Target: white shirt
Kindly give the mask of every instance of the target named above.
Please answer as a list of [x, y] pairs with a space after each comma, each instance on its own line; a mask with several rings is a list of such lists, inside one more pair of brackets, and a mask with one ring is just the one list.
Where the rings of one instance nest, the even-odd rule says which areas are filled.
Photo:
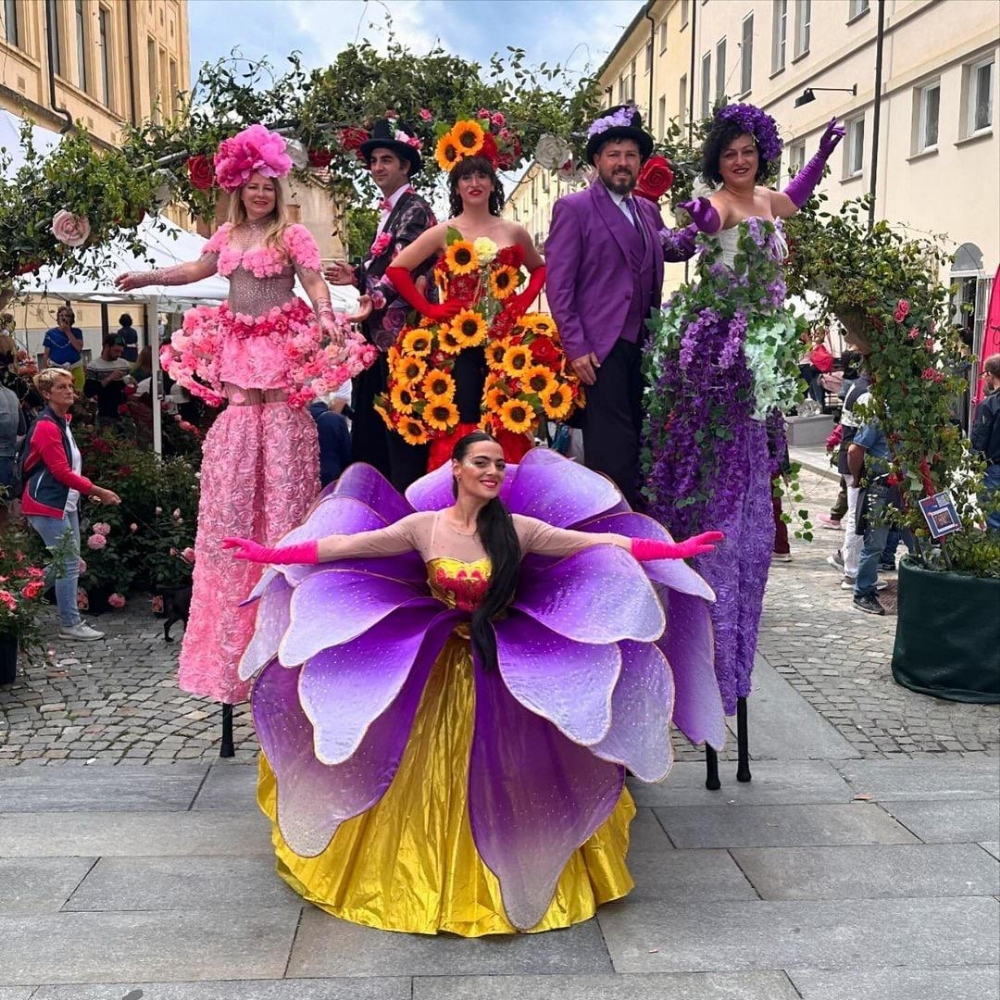
[[[72, 470], [76, 475], [82, 475], [82, 457], [71, 432], [69, 426], [66, 426], [66, 432], [70, 447], [71, 464]], [[77, 510], [80, 496], [80, 492], [70, 488], [64, 508], [64, 514], [72, 513]]]
[[404, 194], [413, 190], [412, 185], [404, 185], [386, 199], [383, 200], [388, 202], [389, 208], [382, 208], [376, 234], [377, 235], [382, 233], [392, 211], [400, 199]]
[[[635, 226], [635, 219], [627, 203], [630, 199], [630, 196], [618, 194], [610, 189], [606, 188], [611, 199], [627, 219], [631, 225]], [[638, 216], [638, 209], [636, 205], [636, 216]]]

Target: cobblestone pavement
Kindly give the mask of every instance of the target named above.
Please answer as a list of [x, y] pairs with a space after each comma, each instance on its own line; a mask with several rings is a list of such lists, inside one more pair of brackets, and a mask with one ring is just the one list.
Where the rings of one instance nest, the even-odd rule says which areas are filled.
[[[220, 726], [220, 706], [181, 693], [176, 686], [176, 658], [181, 643], [165, 644], [160, 624], [143, 601], [135, 600], [126, 609], [93, 620], [108, 636], [107, 641], [87, 644], [52, 643], [49, 661], [23, 665], [16, 684], [0, 689], [0, 765], [215, 759]], [[889, 670], [895, 622], [892, 612], [882, 619], [854, 611], [849, 593], [839, 589], [840, 577], [825, 562], [841, 540], [837, 532], [819, 529], [813, 542], [793, 542], [793, 562], [773, 566], [767, 590], [759, 653], [864, 756], [935, 753], [1000, 752], [999, 707], [949, 702], [912, 693], [894, 683]], [[812, 517], [827, 510], [836, 493], [836, 482], [804, 470], [801, 482]], [[257, 748], [245, 705], [235, 709], [237, 760], [251, 760]], [[694, 759], [700, 754], [679, 741], [679, 759]], [[892, 576], [883, 603], [894, 610], [895, 581]]]

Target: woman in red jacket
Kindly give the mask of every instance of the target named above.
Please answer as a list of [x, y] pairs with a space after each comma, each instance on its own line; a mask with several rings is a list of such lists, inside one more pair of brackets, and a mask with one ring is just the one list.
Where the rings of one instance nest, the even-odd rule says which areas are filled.
[[65, 368], [46, 368], [34, 380], [46, 405], [29, 432], [23, 470], [22, 512], [50, 551], [64, 558], [64, 568], [59, 576], [50, 565], [48, 582], [54, 585], [60, 620], [59, 638], [89, 641], [103, 638], [103, 633], [91, 628], [82, 621], [77, 606], [77, 584], [79, 572], [80, 540], [78, 506], [81, 495], [93, 497], [103, 504], [120, 504], [120, 498], [112, 491], [98, 486], [82, 475], [82, 458], [70, 431], [68, 414], [75, 398], [73, 374]]

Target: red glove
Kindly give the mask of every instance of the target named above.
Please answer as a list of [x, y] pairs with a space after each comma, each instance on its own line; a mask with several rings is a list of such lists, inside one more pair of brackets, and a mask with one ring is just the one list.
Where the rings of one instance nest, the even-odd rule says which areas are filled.
[[544, 284], [546, 276], [546, 267], [541, 265], [531, 273], [528, 283], [524, 291], [516, 294], [510, 298], [504, 310], [518, 319], [526, 313], [531, 305], [538, 296]]
[[234, 559], [261, 563], [284, 564], [319, 564], [318, 549], [318, 542], [313, 540], [280, 547], [266, 547], [251, 540], [234, 537], [226, 537], [221, 545], [225, 549], [239, 549], [234, 554]]
[[420, 293], [415, 284], [410, 273], [406, 268], [391, 266], [385, 269], [385, 277], [389, 279], [405, 301], [423, 315], [440, 322], [449, 321], [465, 307], [459, 300], [453, 300], [440, 304], [432, 304]]
[[713, 552], [715, 543], [722, 541], [725, 537], [724, 533], [717, 531], [709, 531], [694, 536], [682, 542], [674, 543], [638, 538], [631, 539], [631, 553], [636, 560], [642, 562], [660, 559], [683, 559]]

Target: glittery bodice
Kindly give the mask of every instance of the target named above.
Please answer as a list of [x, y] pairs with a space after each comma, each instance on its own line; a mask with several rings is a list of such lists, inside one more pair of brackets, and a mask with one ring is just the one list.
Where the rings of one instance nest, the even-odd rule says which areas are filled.
[[490, 561], [487, 557], [473, 561], [465, 561], [444, 557], [427, 560], [428, 582], [434, 595], [449, 607], [470, 612], [475, 610], [483, 598], [489, 583]]
[[741, 227], [753, 222], [758, 224], [765, 221], [773, 221], [774, 231], [768, 240], [767, 251], [774, 260], [780, 261], [784, 260], [788, 253], [788, 247], [781, 220], [764, 220], [759, 217], [754, 216], [744, 222], [728, 228], [720, 230], [715, 236], [722, 249], [722, 261], [728, 268], [733, 269], [735, 264], [735, 257], [739, 250], [739, 240]]
[[233, 312], [255, 316], [261, 316], [274, 307], [283, 305], [294, 297], [295, 268], [291, 265], [285, 266], [277, 276], [258, 277], [246, 269], [241, 264], [228, 274], [230, 285], [228, 300], [230, 308]]

